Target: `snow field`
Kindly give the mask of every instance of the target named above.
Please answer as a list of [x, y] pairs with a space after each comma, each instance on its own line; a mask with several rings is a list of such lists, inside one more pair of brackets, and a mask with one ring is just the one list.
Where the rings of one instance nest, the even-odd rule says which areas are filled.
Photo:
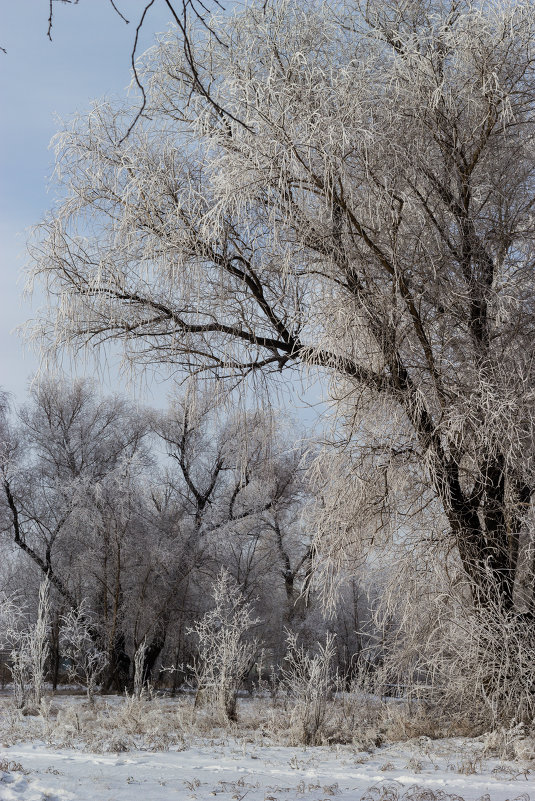
[[[308, 748], [282, 745], [286, 732], [271, 731], [247, 729], [247, 715], [251, 715], [255, 704], [241, 701], [243, 724], [233, 729], [216, 728], [207, 716], [198, 715], [172, 737], [162, 724], [178, 728], [177, 701], [148, 702], [137, 708], [121, 698], [98, 699], [97, 712], [90, 710], [82, 697], [52, 698], [55, 710], [48, 709], [49, 719], [44, 716], [8, 717], [9, 706], [5, 703], [0, 720], [0, 801], [214, 801], [329, 801], [478, 801], [535, 801], [535, 761], [531, 758], [512, 760], [489, 756], [488, 737], [432, 740], [425, 736], [366, 750], [358, 743]], [[140, 729], [141, 712], [144, 726]]]

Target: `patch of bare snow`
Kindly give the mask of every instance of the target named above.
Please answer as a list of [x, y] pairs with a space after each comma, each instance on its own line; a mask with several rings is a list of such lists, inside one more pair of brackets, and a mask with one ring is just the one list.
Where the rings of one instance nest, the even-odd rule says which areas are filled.
[[11, 769], [0, 772], [0, 801], [159, 801], [211, 801], [215, 798], [225, 801], [347, 801], [451, 801], [484, 799], [488, 801], [535, 801], [535, 780], [527, 769], [490, 759], [478, 763], [477, 748], [472, 741], [435, 741], [431, 743], [401, 744], [377, 750], [372, 756], [345, 746], [308, 749], [247, 744], [236, 741], [200, 740], [187, 749], [162, 752], [134, 751], [115, 755], [65, 749], [53, 749], [40, 742], [24, 743], [0, 748], [0, 762]]

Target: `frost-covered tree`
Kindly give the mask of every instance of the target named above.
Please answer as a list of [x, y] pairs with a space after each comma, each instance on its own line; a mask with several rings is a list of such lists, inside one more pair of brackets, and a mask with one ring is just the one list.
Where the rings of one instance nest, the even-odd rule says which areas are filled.
[[391, 529], [432, 542], [428, 553], [454, 555], [456, 581], [481, 619], [498, 608], [505, 624], [513, 616], [520, 631], [531, 628], [535, 611], [533, 530], [525, 524], [533, 496], [533, 361], [534, 21], [531, 2], [476, 3], [469, 0], [409, 3], [399, 0], [321, 4], [276, 0], [256, 3], [190, 32], [188, 57], [184, 56], [183, 39], [171, 30], [147, 56], [141, 71], [147, 88], [147, 115], [124, 141], [126, 123], [121, 107], [98, 102], [86, 118], [78, 118], [56, 140], [59, 181], [65, 197], [43, 225], [34, 252], [34, 275], [44, 281], [51, 299], [51, 315], [37, 333], [53, 350], [121, 341], [127, 359], [138, 365], [161, 363], [217, 376], [276, 375], [300, 363], [328, 375], [352, 445], [351, 454], [329, 454], [322, 471], [331, 479], [319, 524], [331, 553], [365, 550]]
[[78, 549], [77, 544], [95, 524], [99, 504], [105, 493], [106, 483], [128, 473], [128, 465], [138, 457], [142, 461], [146, 454], [143, 450], [143, 438], [147, 429], [147, 423], [142, 416], [136, 416], [128, 404], [117, 398], [98, 399], [95, 389], [87, 382], [68, 383], [45, 378], [31, 393], [31, 401], [20, 410], [18, 423], [13, 423], [7, 437], [1, 464], [4, 490], [3, 507], [7, 531], [12, 535], [14, 543], [27, 554], [67, 601], [74, 601], [69, 581], [69, 566]]
[[[185, 395], [174, 400], [167, 412], [155, 416], [154, 428], [165, 444], [170, 464], [151, 486], [151, 498], [162, 512], [153, 512], [153, 529], [173, 524], [175, 532], [171, 541], [175, 552], [159, 568], [159, 576], [166, 575], [162, 607], [162, 628], [172, 633], [172, 620], [183, 615], [184, 593], [189, 586], [190, 602], [201, 612], [207, 608], [203, 599], [192, 601], [195, 596], [209, 593], [207, 581], [214, 580], [223, 566], [239, 584], [245, 597], [258, 603], [263, 609], [263, 634], [278, 652], [282, 647], [282, 617], [288, 622], [302, 607], [299, 597], [310, 562], [310, 537], [302, 520], [302, 510], [310, 496], [304, 476], [303, 446], [295, 436], [296, 432], [272, 413], [238, 411], [221, 406], [213, 393], [190, 386]], [[173, 657], [174, 662], [189, 662], [188, 654], [183, 654], [181, 659]], [[182, 651], [184, 640], [176, 645]], [[165, 514], [173, 515], [166, 523]]]
[[4, 594], [0, 599], [0, 643], [1, 647], [8, 650], [10, 659], [8, 667], [13, 683], [13, 700], [17, 708], [24, 708], [30, 696], [31, 680], [31, 659], [28, 641], [28, 633], [24, 626], [25, 622], [22, 602], [20, 598], [9, 597]]
[[[217, 395], [211, 392], [196, 392], [192, 387], [184, 396], [175, 400], [168, 411], [155, 419], [155, 430], [163, 441], [174, 469], [167, 472], [167, 480], [184, 502], [192, 542], [197, 543], [233, 541], [247, 536], [251, 541], [256, 537], [277, 539], [270, 547], [278, 552], [285, 565], [287, 583], [291, 583], [293, 573], [288, 554], [284, 550], [283, 536], [299, 514], [306, 492], [304, 477], [304, 445], [296, 438], [297, 430], [289, 428], [276, 414], [265, 411], [229, 411], [222, 408]], [[235, 575], [242, 587], [246, 585], [245, 576]], [[292, 569], [297, 574], [302, 561]]]
[[136, 482], [148, 459], [144, 440], [148, 425], [146, 417], [120, 398], [98, 398], [96, 391], [88, 382], [64, 382], [44, 379], [32, 392], [30, 402], [19, 411], [18, 423], [12, 423], [2, 460], [3, 498], [0, 505], [4, 534], [49, 580], [63, 609], [77, 608], [82, 599], [91, 593], [110, 657], [110, 677], [129, 672], [121, 623], [125, 575], [129, 564], [139, 559], [135, 550], [138, 516]]

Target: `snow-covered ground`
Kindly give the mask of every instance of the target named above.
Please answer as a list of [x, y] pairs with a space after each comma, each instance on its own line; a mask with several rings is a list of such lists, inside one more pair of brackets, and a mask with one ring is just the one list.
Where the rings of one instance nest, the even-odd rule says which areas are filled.
[[[68, 690], [48, 698], [39, 715], [22, 715], [13, 706], [6, 691], [0, 699], [0, 801], [211, 801], [215, 798], [225, 801], [389, 801], [535, 801], [535, 739], [518, 727], [488, 737], [436, 739], [422, 736], [377, 747], [359, 719], [351, 744], [303, 748], [292, 746], [287, 725], [289, 718], [263, 698], [240, 700], [240, 724], [223, 728], [205, 711], [197, 711], [188, 695], [173, 699], [136, 700], [122, 696], [105, 696], [89, 706], [84, 696]], [[515, 761], [504, 758], [515, 754]]]
[[462, 739], [431, 741], [426, 738], [378, 749], [370, 755], [348, 746], [305, 748], [269, 746], [228, 739], [203, 738], [181, 750], [174, 749], [164, 752], [132, 751], [119, 754], [98, 754], [76, 749], [54, 748], [37, 741], [0, 746], [0, 801], [170, 801], [174, 799], [237, 801], [322, 801], [333, 798], [342, 801], [398, 801], [451, 801], [484, 799], [488, 801], [535, 801], [535, 774], [519, 763], [501, 763], [496, 759], [481, 759], [479, 742]]

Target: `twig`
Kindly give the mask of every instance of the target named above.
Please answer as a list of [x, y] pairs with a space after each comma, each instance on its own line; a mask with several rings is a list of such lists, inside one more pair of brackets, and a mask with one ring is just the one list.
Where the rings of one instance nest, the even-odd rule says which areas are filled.
[[135, 58], [136, 54], [140, 31], [143, 25], [147, 13], [156, 0], [151, 0], [145, 7], [140, 20], [136, 28], [134, 44], [131, 54], [131, 62], [135, 81], [142, 95], [142, 103], [136, 115], [130, 125], [126, 133], [119, 142], [119, 145], [123, 143], [128, 137], [139, 119], [142, 115], [145, 109], [147, 100], [145, 90], [139, 78], [135, 62]]
[[115, 11], [122, 20], [127, 24], [129, 24], [129, 20], [125, 17], [117, 7], [114, 1], [115, 0], [109, 0], [110, 3]]

